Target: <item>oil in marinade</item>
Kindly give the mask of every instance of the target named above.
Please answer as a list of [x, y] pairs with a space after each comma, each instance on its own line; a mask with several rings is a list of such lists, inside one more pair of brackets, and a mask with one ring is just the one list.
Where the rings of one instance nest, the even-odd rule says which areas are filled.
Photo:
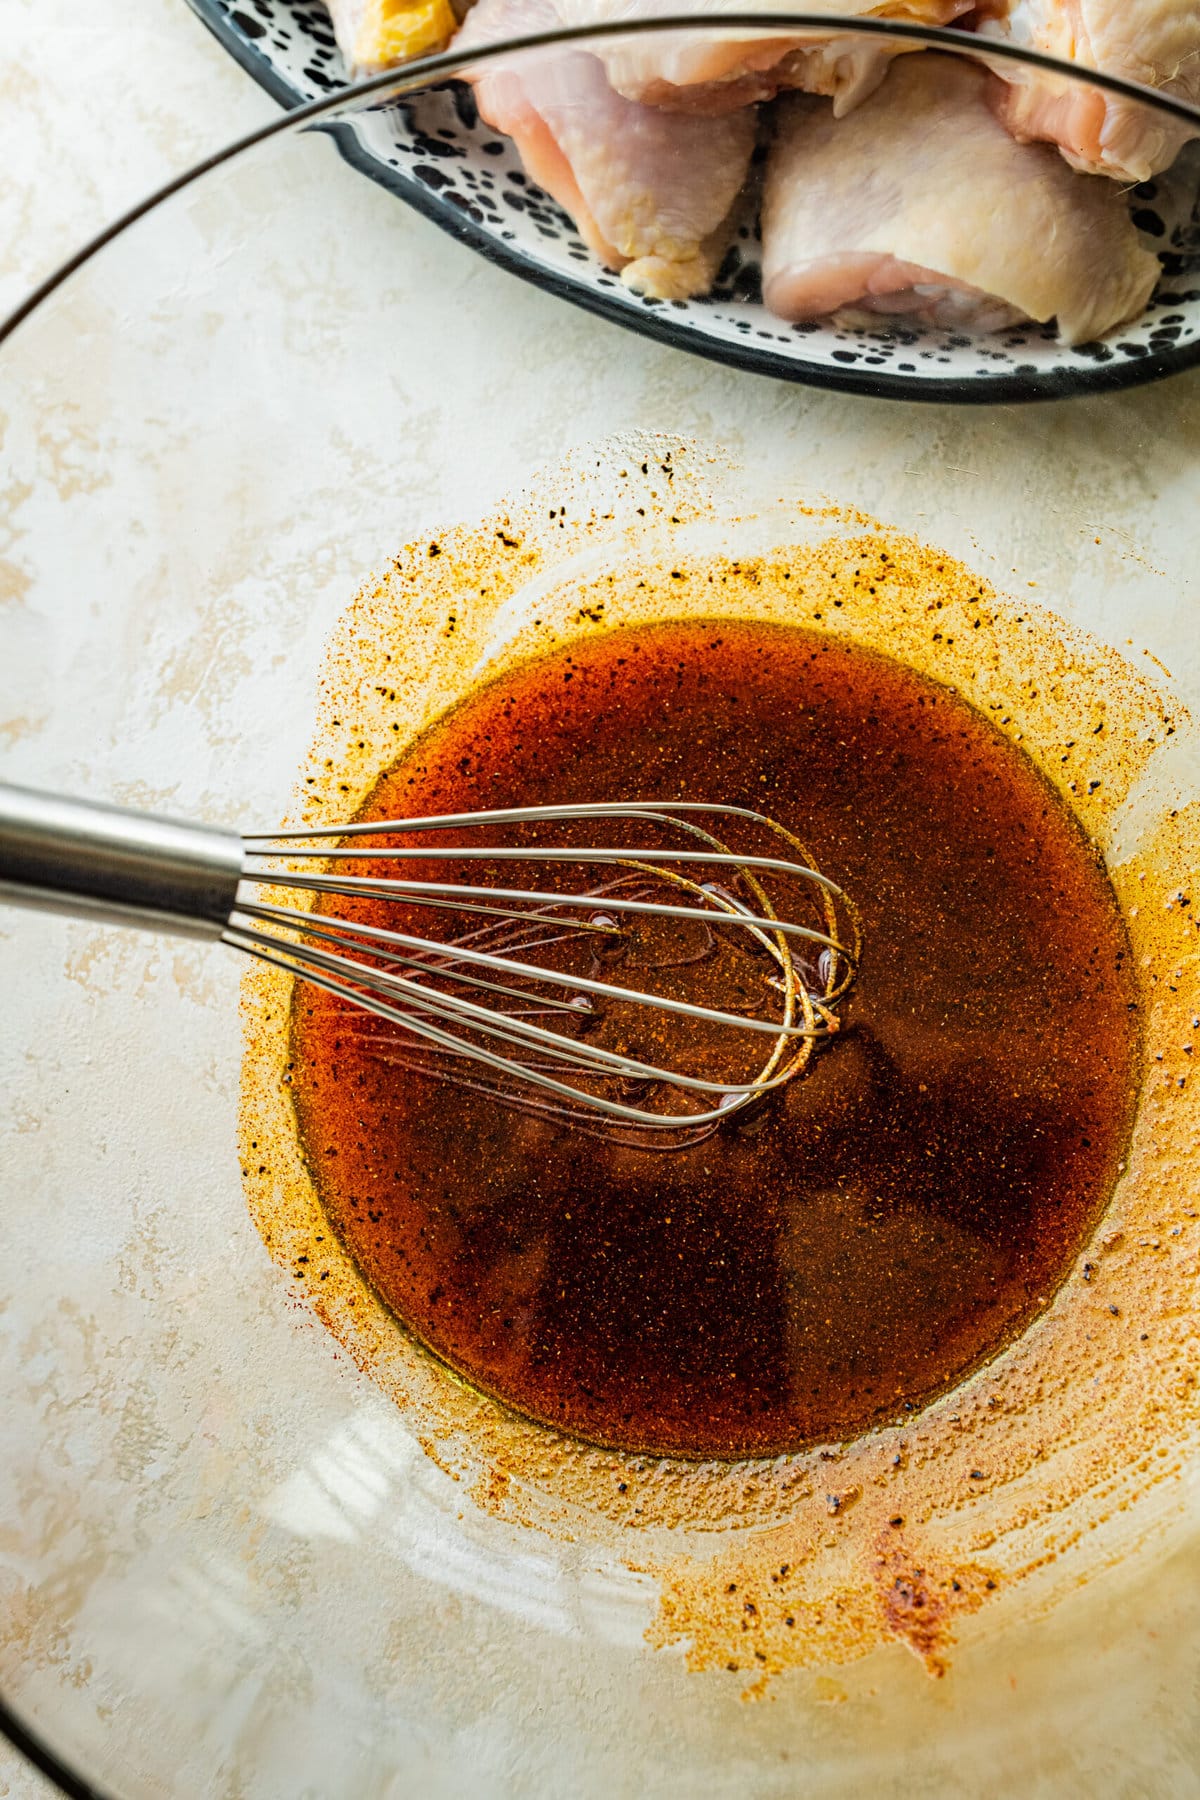
[[851, 1434], [924, 1403], [1020, 1332], [1051, 1298], [1091, 1230], [1113, 1183], [1131, 1122], [1138, 1038], [1136, 991], [1121, 917], [1098, 854], [1024, 753], [948, 690], [885, 658], [798, 628], [683, 623], [603, 635], [503, 676], [441, 719], [377, 785], [362, 818], [590, 799], [710, 798], [763, 810], [799, 834], [862, 907], [867, 953], [840, 1032], [798, 1082], [692, 1151], [659, 1152], [616, 1147], [455, 1087], [397, 1073], [379, 1030], [332, 997], [298, 984], [293, 1005], [293, 1087], [302, 1142], [328, 1217], [366, 1277], [418, 1338], [468, 1380], [525, 1414], [595, 1443], [697, 1457], [769, 1454]]

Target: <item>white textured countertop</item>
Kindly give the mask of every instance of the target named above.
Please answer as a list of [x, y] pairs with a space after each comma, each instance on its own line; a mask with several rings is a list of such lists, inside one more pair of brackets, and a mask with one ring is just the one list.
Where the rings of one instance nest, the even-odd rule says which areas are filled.
[[[82, 8], [72, 0], [4, 0], [0, 81], [0, 313], [6, 312], [75, 248], [157, 184], [271, 114], [274, 106], [223, 53], [182, 0], [92, 0]], [[0, 1800], [38, 1800], [57, 1791], [0, 1740]]]

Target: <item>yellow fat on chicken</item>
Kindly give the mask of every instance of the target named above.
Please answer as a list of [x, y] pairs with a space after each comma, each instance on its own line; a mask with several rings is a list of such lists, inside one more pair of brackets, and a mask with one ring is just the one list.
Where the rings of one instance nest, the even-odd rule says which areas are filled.
[[350, 67], [363, 72], [380, 70], [441, 48], [450, 39], [458, 25], [450, 0], [328, 0], [338, 43]]

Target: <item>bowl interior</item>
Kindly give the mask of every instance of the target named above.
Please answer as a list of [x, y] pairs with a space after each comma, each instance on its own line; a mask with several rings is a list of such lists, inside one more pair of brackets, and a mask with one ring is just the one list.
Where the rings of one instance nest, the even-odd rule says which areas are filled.
[[[0, 1689], [68, 1764], [118, 1795], [497, 1793], [745, 1793], [830, 1792], [960, 1792], [964, 1768], [982, 1793], [1104, 1780], [1115, 1756], [1151, 1792], [1187, 1786], [1197, 1723], [1190, 1674], [1199, 1634], [1192, 1390], [1177, 1387], [1161, 1481], [1136, 1480], [1124, 1507], [1059, 1550], [1029, 1601], [963, 1622], [949, 1680], [935, 1683], [898, 1642], [851, 1664], [783, 1671], [766, 1706], [745, 1703], [746, 1676], [696, 1669], [703, 1646], [661, 1648], [668, 1565], [709, 1562], [788, 1525], [787, 1516], [713, 1511], [697, 1526], [613, 1521], [542, 1482], [533, 1521], [489, 1507], [483, 1459], [468, 1467], [354, 1365], [283, 1281], [247, 1215], [237, 1148], [240, 1033], [236, 967], [223, 951], [8, 912], [3, 921], [6, 1206], [0, 1231], [0, 1362], [7, 1399], [0, 1428]], [[271, 823], [295, 807], [326, 648], [354, 595], [448, 522], [488, 520], [507, 496], [567, 495], [580, 531], [558, 587], [662, 548], [683, 520], [692, 546], [741, 553], [794, 540], [815, 507], [868, 516], [959, 556], [1004, 598], [1084, 629], [1170, 698], [1179, 724], [1110, 834], [1114, 864], [1192, 802], [1200, 766], [1185, 711], [1200, 695], [1191, 499], [1198, 433], [1195, 381], [1034, 412], [902, 409], [765, 383], [611, 331], [514, 283], [344, 165], [327, 133], [283, 135], [223, 167], [135, 225], [51, 296], [3, 345], [4, 486], [10, 497], [2, 690], [5, 777], [234, 824]], [[477, 609], [480, 668], [508, 653], [547, 587], [536, 569], [500, 605], [463, 580], [463, 610]], [[441, 623], [432, 589], [396, 652], [419, 699], [436, 702], [441, 668], [415, 649]], [[1189, 1294], [1189, 1242], [1163, 1226], [1173, 1299]], [[1178, 1304], [1161, 1378], [1187, 1363], [1193, 1310]], [[967, 1522], [982, 1544], [997, 1502], [981, 1495]], [[614, 505], [603, 483], [623, 467], [634, 504]]]

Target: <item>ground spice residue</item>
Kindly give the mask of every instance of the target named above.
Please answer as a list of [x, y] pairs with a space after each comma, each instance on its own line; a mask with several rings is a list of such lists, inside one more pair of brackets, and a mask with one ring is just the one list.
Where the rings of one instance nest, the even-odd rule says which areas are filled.
[[1197, 1128], [1193, 1052], [1200, 1039], [1196, 910], [1189, 874], [1200, 862], [1200, 809], [1175, 803], [1167, 775], [1171, 739], [1187, 725], [1175, 704], [1108, 649], [1048, 613], [1004, 600], [948, 556], [864, 520], [788, 506], [750, 520], [725, 517], [710, 490], [711, 465], [685, 446], [646, 439], [583, 456], [481, 525], [430, 537], [359, 594], [330, 648], [313, 752], [300, 781], [305, 821], [344, 820], [367, 802], [384, 771], [457, 701], [549, 654], [588, 662], [608, 629], [723, 622], [817, 634], [831, 648], [880, 652], [964, 701], [1023, 751], [1105, 860], [1130, 944], [1142, 1036], [1139, 1109], [1127, 1149], [1110, 1133], [1104, 1152], [1124, 1165], [1101, 1218], [1084, 1206], [1060, 1245], [1057, 1292], [1033, 1294], [1017, 1338], [938, 1399], [935, 1382], [880, 1406], [870, 1425], [846, 1412], [810, 1447], [729, 1462], [598, 1448], [507, 1409], [427, 1354], [362, 1278], [324, 1210], [297, 1135], [290, 982], [273, 971], [248, 975], [242, 1126], [248, 1200], [265, 1242], [297, 1293], [401, 1408], [427, 1452], [462, 1481], [475, 1506], [639, 1571], [658, 1595], [649, 1642], [682, 1651], [692, 1669], [735, 1670], [751, 1694], [786, 1668], [842, 1664], [888, 1642], [904, 1642], [937, 1674], [954, 1640], [1029, 1613], [1140, 1539], [1200, 1422], [1195, 1373], [1198, 1224], [1187, 1173]]

